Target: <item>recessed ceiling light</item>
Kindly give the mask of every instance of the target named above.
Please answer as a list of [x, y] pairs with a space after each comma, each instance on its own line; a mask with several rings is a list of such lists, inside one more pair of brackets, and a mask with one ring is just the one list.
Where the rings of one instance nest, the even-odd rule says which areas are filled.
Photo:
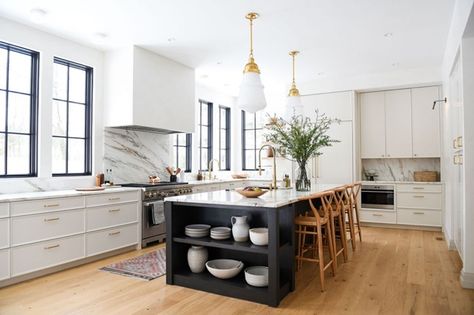
[[392, 67], [398, 67], [399, 65], [399, 63], [397, 62], [393, 63], [392, 62]]
[[318, 72], [317, 74], [318, 76], [322, 76], [326, 73], [324, 72]]
[[222, 63], [223, 62], [219, 61], [215, 63], [218, 65], [221, 65]]
[[391, 38], [393, 35], [393, 33], [389, 32], [387, 33], [385, 33], [384, 36], [386, 38]]
[[35, 8], [30, 11], [30, 18], [32, 21], [33, 22], [39, 24], [44, 22], [46, 17], [47, 13], [45, 10], [39, 8]]
[[98, 32], [94, 34], [94, 37], [96, 41], [101, 42], [105, 41], [108, 37], [108, 35], [106, 33]]
[[171, 37], [166, 40], [170, 43], [177, 41], [176, 40], [176, 38], [175, 37]]
[[206, 74], [204, 74], [199, 77], [202, 79], [207, 79], [209, 76]]
[[225, 87], [229, 87], [231, 85], [229, 83], [225, 83], [224, 86]]

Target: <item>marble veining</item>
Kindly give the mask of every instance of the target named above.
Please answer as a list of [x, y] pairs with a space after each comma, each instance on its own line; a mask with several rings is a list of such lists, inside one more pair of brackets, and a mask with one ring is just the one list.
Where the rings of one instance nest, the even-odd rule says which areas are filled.
[[433, 171], [440, 172], [440, 158], [423, 158], [411, 159], [407, 158], [405, 159], [362, 159], [362, 178], [367, 179], [365, 175], [366, 171], [374, 171], [379, 176], [375, 178], [378, 181], [414, 181], [414, 171]]
[[169, 165], [170, 152], [169, 154], [169, 143], [170, 139], [169, 135], [165, 135], [129, 130], [110, 128], [105, 128], [104, 135], [104, 169], [112, 169], [112, 179], [115, 183], [136, 182], [146, 182], [149, 175], [157, 175], [163, 180], [168, 180], [169, 176], [164, 168]]

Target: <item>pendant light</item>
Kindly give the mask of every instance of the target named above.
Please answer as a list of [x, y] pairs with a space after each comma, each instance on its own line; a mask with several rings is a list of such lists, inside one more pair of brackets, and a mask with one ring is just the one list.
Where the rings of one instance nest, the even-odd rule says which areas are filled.
[[289, 91], [287, 99], [286, 116], [288, 120], [295, 116], [303, 115], [303, 107], [299, 91], [296, 86], [295, 79], [295, 58], [299, 51], [292, 51], [288, 53], [292, 58], [292, 82], [291, 87]]
[[239, 107], [249, 113], [254, 113], [265, 108], [266, 106], [266, 101], [260, 77], [260, 71], [254, 59], [253, 52], [253, 22], [259, 15], [253, 12], [247, 14], [246, 17], [250, 22], [250, 53], [248, 63], [245, 65], [243, 73], [243, 78], [240, 88], [238, 103]]

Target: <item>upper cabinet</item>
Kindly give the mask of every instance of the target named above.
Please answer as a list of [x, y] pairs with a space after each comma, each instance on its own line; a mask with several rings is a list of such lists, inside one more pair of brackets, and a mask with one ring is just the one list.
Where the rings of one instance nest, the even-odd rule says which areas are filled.
[[106, 127], [118, 127], [164, 133], [183, 132], [189, 133], [194, 132], [195, 120], [194, 112], [195, 108], [195, 78], [193, 69], [139, 47], [135, 47], [108, 52], [105, 59], [105, 92], [104, 121]]
[[413, 157], [440, 157], [440, 112], [439, 110], [440, 106], [436, 106], [434, 110], [432, 109], [433, 101], [440, 98], [440, 92], [438, 87], [428, 87], [424, 88], [412, 89], [412, 118], [413, 140]]
[[361, 116], [360, 120], [361, 140], [361, 158], [400, 158], [423, 157], [440, 157], [439, 109], [432, 110], [433, 101], [439, 98], [439, 87], [427, 87], [419, 88], [363, 93], [359, 95], [360, 110]]

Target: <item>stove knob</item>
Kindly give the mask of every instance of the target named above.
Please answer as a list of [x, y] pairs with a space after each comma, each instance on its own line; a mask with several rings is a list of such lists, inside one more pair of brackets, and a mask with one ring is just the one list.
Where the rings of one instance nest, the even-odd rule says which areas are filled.
[[165, 197], [169, 195], [169, 193], [167, 192], [163, 192], [162, 195], [163, 196]]

